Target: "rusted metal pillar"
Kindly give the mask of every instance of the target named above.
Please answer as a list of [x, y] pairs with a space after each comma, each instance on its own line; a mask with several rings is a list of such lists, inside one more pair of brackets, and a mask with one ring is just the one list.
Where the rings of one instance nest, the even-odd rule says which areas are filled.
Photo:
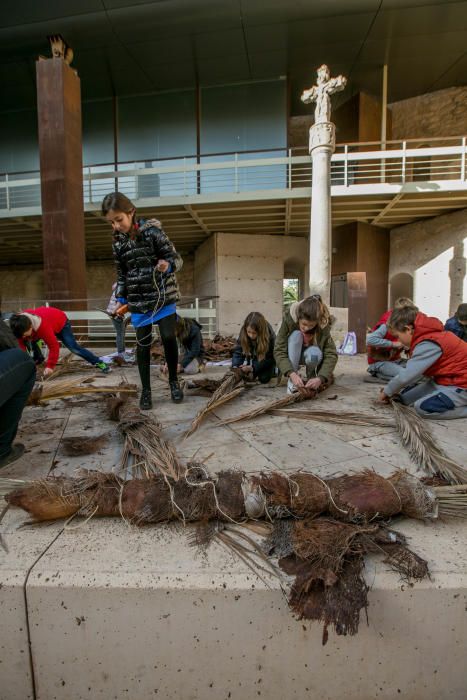
[[40, 159], [44, 272], [46, 297], [59, 307], [72, 309], [85, 307], [83, 300], [87, 298], [83, 194], [81, 98], [79, 76], [62, 58], [39, 59], [36, 65], [38, 110], [38, 128]]

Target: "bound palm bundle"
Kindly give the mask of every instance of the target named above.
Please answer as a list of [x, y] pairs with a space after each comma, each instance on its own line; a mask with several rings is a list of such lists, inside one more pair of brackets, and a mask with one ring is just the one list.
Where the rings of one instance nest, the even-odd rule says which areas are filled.
[[217, 389], [215, 390], [210, 399], [204, 408], [200, 410], [193, 420], [190, 427], [184, 436], [186, 438], [193, 434], [198, 428], [208, 413], [218, 408], [242, 393], [245, 386], [244, 380], [245, 376], [241, 369], [237, 368], [233, 368], [226, 373]]
[[[403, 471], [398, 471], [387, 479], [370, 470], [325, 480], [309, 472], [300, 472], [288, 475], [278, 472], [249, 475], [237, 470], [223, 471], [211, 476], [202, 465], [190, 463], [182, 476], [172, 477], [156, 469], [146, 478], [124, 481], [113, 473], [83, 472], [84, 478], [60, 477], [31, 482], [6, 497], [8, 501], [26, 510], [38, 521], [65, 517], [78, 511], [89, 501], [99, 505], [95, 515], [118, 516], [122, 507], [125, 518], [140, 524], [181, 520], [185, 522], [217, 520], [227, 522], [241, 522], [248, 519], [263, 519], [270, 522], [278, 519], [315, 517], [326, 514], [340, 521], [355, 523], [378, 519], [383, 520], [401, 514], [411, 518], [428, 519], [451, 514], [448, 496], [454, 495], [443, 487], [427, 487], [419, 480]], [[467, 518], [467, 485], [456, 491], [456, 504], [464, 503], [456, 514]], [[105, 487], [109, 492], [101, 503], [95, 493]], [[50, 513], [43, 501], [43, 494], [47, 494], [47, 503], [57, 500]], [[118, 485], [113, 498], [110, 492]], [[128, 418], [129, 425], [134, 425], [133, 419]], [[79, 499], [75, 498], [78, 487]]]
[[[175, 480], [158, 473], [149, 478], [124, 481], [114, 474], [84, 472], [78, 478], [54, 477], [31, 483], [8, 494], [5, 498], [10, 505], [21, 507], [38, 521], [69, 517], [77, 513], [88, 518], [95, 516], [118, 516], [137, 525], [175, 521], [198, 523], [192, 541], [205, 546], [215, 539], [228, 546], [262, 577], [262, 570], [280, 576], [283, 588], [290, 582], [283, 574], [293, 577], [289, 591], [289, 606], [300, 619], [317, 620], [324, 622], [323, 643], [327, 641], [329, 627], [333, 626], [337, 634], [356, 634], [361, 610], [367, 608], [368, 587], [363, 578], [364, 556], [369, 553], [382, 553], [387, 564], [406, 579], [421, 579], [428, 575], [427, 563], [407, 548], [404, 537], [381, 523], [397, 513], [420, 518], [433, 518], [448, 500], [446, 490], [438, 500], [437, 489], [427, 488], [417, 479], [399, 470], [389, 480], [369, 471], [324, 481], [310, 473], [301, 472], [288, 476], [277, 472], [250, 476], [238, 471], [229, 471], [210, 476], [202, 465], [190, 464], [183, 478]], [[240, 525], [250, 518], [263, 518], [273, 526], [266, 526], [267, 539], [261, 548]], [[464, 498], [464, 518], [467, 513], [467, 487], [458, 491], [455, 499]], [[252, 528], [261, 534], [263, 530], [258, 524]], [[449, 504], [445, 514], [453, 514]], [[461, 514], [458, 506], [455, 515]]]
[[447, 482], [453, 484], [460, 484], [467, 483], [467, 470], [453, 460], [449, 458], [436, 441], [431, 432], [427, 421], [417, 414], [416, 410], [397, 401], [390, 401], [393, 409], [397, 427], [403, 444], [409, 451], [411, 457], [415, 463], [427, 471], [427, 473], [436, 476], [440, 476]]
[[43, 383], [37, 383], [34, 387], [28, 399], [28, 405], [39, 405], [48, 401], [66, 398], [78, 395], [102, 393], [109, 394], [113, 394], [120, 392], [131, 394], [137, 394], [136, 385], [123, 383], [118, 386], [101, 385], [97, 386], [90, 384], [83, 386], [83, 380], [79, 379], [72, 380], [68, 379], [59, 381], [49, 380]]
[[173, 444], [162, 435], [162, 425], [152, 416], [142, 412], [133, 404], [128, 401], [126, 395], [119, 395], [109, 399], [108, 404], [109, 417], [119, 422], [119, 428], [125, 437], [125, 442], [120, 467], [122, 471], [130, 468], [134, 476], [142, 476], [147, 478], [155, 474], [177, 480], [184, 473], [185, 468], [180, 461]]

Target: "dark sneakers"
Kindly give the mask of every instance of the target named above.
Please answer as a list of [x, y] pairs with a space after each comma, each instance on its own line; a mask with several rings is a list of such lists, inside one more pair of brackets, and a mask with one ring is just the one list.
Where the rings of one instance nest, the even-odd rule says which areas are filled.
[[175, 403], [180, 403], [183, 401], [184, 395], [178, 380], [170, 381], [169, 382], [170, 389], [172, 401]]
[[22, 443], [17, 443], [13, 445], [9, 453], [0, 459], [0, 468], [5, 467], [19, 459], [25, 452], [25, 447]]
[[152, 409], [152, 397], [151, 390], [149, 389], [142, 389], [139, 406], [140, 406], [140, 409], [144, 410], [148, 410]]

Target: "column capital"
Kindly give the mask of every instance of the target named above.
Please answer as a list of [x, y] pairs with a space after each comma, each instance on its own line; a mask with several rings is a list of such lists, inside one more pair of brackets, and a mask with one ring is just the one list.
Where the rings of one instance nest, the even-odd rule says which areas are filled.
[[319, 147], [324, 148], [334, 153], [335, 147], [335, 125], [331, 122], [320, 122], [311, 126], [309, 133], [309, 152], [311, 156], [313, 151], [314, 150]]

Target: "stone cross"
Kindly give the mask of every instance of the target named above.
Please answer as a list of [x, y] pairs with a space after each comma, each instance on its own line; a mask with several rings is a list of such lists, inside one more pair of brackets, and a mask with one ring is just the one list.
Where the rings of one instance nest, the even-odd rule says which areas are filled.
[[330, 72], [328, 66], [323, 64], [317, 71], [318, 78], [317, 84], [309, 89], [304, 91], [301, 96], [302, 103], [308, 104], [316, 101], [315, 116], [315, 124], [329, 122], [331, 114], [331, 103], [330, 96], [335, 93], [344, 90], [347, 83], [347, 79], [341, 75], [336, 78], [330, 78]]

